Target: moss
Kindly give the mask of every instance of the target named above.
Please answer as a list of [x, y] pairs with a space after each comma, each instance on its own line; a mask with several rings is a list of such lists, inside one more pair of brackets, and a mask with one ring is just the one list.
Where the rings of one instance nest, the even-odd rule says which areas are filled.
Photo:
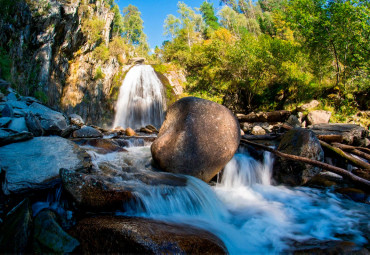
[[117, 100], [119, 95], [119, 91], [123, 81], [124, 80], [126, 75], [128, 71], [128, 70], [126, 71], [120, 71], [116, 73], [113, 77], [112, 84], [109, 95], [111, 100], [115, 101]]
[[172, 104], [178, 100], [179, 99], [175, 94], [171, 85], [169, 81], [164, 74], [170, 70], [169, 65], [157, 64], [156, 65], [152, 65], [152, 66], [156, 73], [159, 79], [164, 86], [166, 95], [167, 103], [168, 106]]
[[103, 72], [101, 68], [101, 66], [98, 66], [95, 72], [94, 80], [104, 79], [105, 75]]

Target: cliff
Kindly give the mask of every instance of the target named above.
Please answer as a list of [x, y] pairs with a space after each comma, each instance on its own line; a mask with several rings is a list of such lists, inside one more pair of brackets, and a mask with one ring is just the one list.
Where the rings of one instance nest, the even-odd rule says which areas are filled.
[[43, 0], [39, 1], [23, 0], [1, 0], [2, 7], [0, 19], [0, 76], [12, 83], [12, 87], [24, 95], [34, 96], [52, 108], [67, 113], [77, 113], [83, 117], [87, 123], [92, 123], [102, 125], [110, 125], [114, 112], [114, 101], [119, 87], [124, 76], [123, 66], [126, 61], [128, 53], [128, 47], [120, 36], [114, 36], [114, 21], [117, 14], [113, 10], [112, 1], [96, 0]]

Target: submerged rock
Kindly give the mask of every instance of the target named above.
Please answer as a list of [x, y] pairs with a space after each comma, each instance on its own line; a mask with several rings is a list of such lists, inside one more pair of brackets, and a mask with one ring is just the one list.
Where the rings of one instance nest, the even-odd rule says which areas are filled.
[[82, 219], [70, 233], [80, 241], [81, 245], [79, 252], [84, 253], [122, 253], [145, 254], [228, 254], [225, 246], [221, 240], [210, 232], [188, 225], [163, 222], [151, 219], [103, 216]]
[[[324, 158], [324, 152], [318, 139], [312, 131], [298, 128], [299, 129], [293, 129], [284, 134], [279, 145], [278, 150], [284, 153], [305, 157], [323, 162]], [[277, 182], [293, 186], [303, 185], [312, 179], [311, 178], [319, 173], [322, 169], [300, 162], [277, 157], [274, 164], [273, 177]]]
[[34, 222], [34, 252], [39, 253], [55, 253], [62, 254], [69, 253], [75, 250], [79, 243], [76, 239], [67, 234], [61, 227], [58, 223], [56, 214], [49, 210], [44, 210], [37, 215]]
[[0, 167], [6, 172], [5, 176], [5, 180], [2, 188], [5, 194], [20, 193], [32, 189], [37, 189], [49, 187], [55, 183], [56, 179], [59, 179], [59, 168], [65, 168], [74, 169], [87, 167], [91, 166], [90, 157], [74, 143], [66, 139], [59, 137], [37, 137], [33, 139], [25, 142], [21, 142], [0, 147]]
[[210, 101], [193, 97], [188, 97], [179, 100], [171, 106], [168, 110], [166, 118], [156, 140], [152, 143], [151, 150], [154, 162], [164, 171], [191, 175], [208, 182], [226, 165], [233, 156], [238, 147], [240, 140], [240, 134], [239, 123], [232, 113], [226, 107]]

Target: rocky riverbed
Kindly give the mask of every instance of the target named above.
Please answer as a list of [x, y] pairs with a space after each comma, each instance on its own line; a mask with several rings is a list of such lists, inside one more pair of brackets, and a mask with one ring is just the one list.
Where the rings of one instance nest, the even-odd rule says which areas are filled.
[[[268, 167], [264, 152], [250, 146], [240, 145], [237, 153], [225, 168], [210, 183], [219, 183], [214, 188], [195, 178], [179, 173], [164, 172], [153, 166], [149, 147], [156, 138], [158, 131], [151, 125], [136, 130], [119, 128], [107, 130], [94, 126], [86, 126], [82, 118], [74, 114], [67, 116], [45, 106], [33, 98], [20, 96], [11, 91], [0, 103], [0, 173], [1, 181], [0, 204], [0, 247], [2, 251], [18, 253], [39, 252], [67, 253], [71, 252], [174, 253], [236, 253], [265, 247], [266, 252], [281, 251], [309, 251], [313, 249], [367, 252], [368, 244], [366, 229], [360, 227], [368, 218], [369, 192], [361, 186], [355, 186], [341, 176], [307, 165], [279, 159]], [[335, 132], [345, 138], [347, 132], [353, 132], [352, 139], [343, 140], [348, 144], [364, 143], [368, 137], [367, 131], [357, 126], [326, 124], [319, 129], [315, 126], [310, 129], [293, 129], [286, 133], [282, 124], [274, 139], [258, 141], [264, 144], [268, 143], [278, 145], [278, 150], [336, 164], [355, 172], [360, 170], [347, 161], [339, 158], [322, 148], [317, 137], [325, 132]], [[263, 223], [256, 224], [249, 220], [264, 215], [272, 216], [271, 212], [264, 211], [263, 207], [271, 207], [276, 212], [283, 208], [293, 208], [294, 213], [284, 209], [284, 217], [293, 217], [284, 223], [295, 222], [290, 228], [271, 223], [277, 230], [288, 234], [297, 230], [301, 239], [297, 240], [294, 236], [279, 235], [279, 241], [272, 241], [272, 232], [266, 237], [266, 242], [248, 237], [250, 249], [237, 246], [221, 233], [229, 228], [230, 235], [246, 235], [245, 225], [239, 226], [237, 222], [254, 226], [249, 233], [255, 233], [257, 226], [269, 228]], [[322, 212], [332, 213], [336, 210], [343, 210], [343, 217], [356, 227], [350, 231], [346, 226], [336, 227], [325, 221], [329, 230], [321, 235], [296, 228], [303, 220], [299, 206], [313, 213], [319, 218], [323, 216]], [[235, 189], [229, 196], [225, 192], [230, 188], [227, 183], [233, 183], [232, 190], [237, 187], [234, 181], [227, 181], [233, 169], [241, 175], [243, 167], [249, 164], [255, 173], [250, 172], [246, 177], [238, 177], [238, 185], [249, 179], [250, 183], [242, 188], [252, 196], [262, 196], [259, 200], [238, 198], [238, 204], [230, 203], [230, 198], [238, 194]], [[273, 170], [273, 183], [299, 187], [291, 188], [270, 186], [270, 176], [262, 178], [259, 173], [264, 167]], [[202, 125], [209, 125], [205, 120], [191, 137], [195, 139], [200, 131], [209, 130], [209, 140], [216, 136], [216, 124], [202, 129]], [[299, 199], [302, 205], [289, 204], [292, 199]], [[277, 200], [273, 197], [276, 192], [285, 195]], [[334, 204], [325, 209], [323, 201]], [[314, 224], [318, 219], [313, 219], [304, 225]], [[160, 137], [167, 131], [162, 129], [158, 132]], [[361, 176], [369, 178], [366, 169]], [[203, 217], [215, 223], [208, 224]], [[351, 219], [349, 210], [354, 210]], [[292, 215], [300, 215], [297, 219]]]

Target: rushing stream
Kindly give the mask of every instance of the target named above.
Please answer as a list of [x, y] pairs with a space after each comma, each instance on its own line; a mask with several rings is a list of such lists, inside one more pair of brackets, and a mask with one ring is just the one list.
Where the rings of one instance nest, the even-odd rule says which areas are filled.
[[[207, 230], [221, 238], [231, 254], [252, 253], [277, 253], [294, 249], [292, 245], [312, 242], [345, 240], [361, 245], [367, 242], [365, 238], [369, 228], [369, 205], [357, 203], [338, 196], [328, 190], [321, 190], [304, 187], [292, 188], [270, 185], [270, 179], [273, 160], [269, 153], [264, 154], [264, 164], [260, 163], [252, 158], [246, 152], [238, 152], [227, 165], [219, 181], [215, 186], [211, 186], [196, 178], [189, 176], [177, 175], [186, 179], [186, 186], [156, 185], [151, 185], [140, 183], [140, 188], [134, 192], [136, 199], [124, 206], [124, 210], [119, 215], [137, 216], [193, 225]], [[108, 161], [112, 164], [121, 165], [128, 162], [141, 171], [145, 171], [156, 174], [150, 165], [151, 157], [149, 144], [145, 146], [128, 148], [128, 152], [112, 153], [104, 155], [94, 153], [95, 162]]]
[[136, 65], [130, 69], [125, 78], [120, 89], [119, 97], [116, 106], [116, 113], [113, 127], [120, 126], [124, 128], [130, 127], [135, 129], [151, 124], [159, 128], [164, 120], [164, 109], [165, 105], [163, 95], [163, 86], [156, 74], [153, 68], [149, 65]]

